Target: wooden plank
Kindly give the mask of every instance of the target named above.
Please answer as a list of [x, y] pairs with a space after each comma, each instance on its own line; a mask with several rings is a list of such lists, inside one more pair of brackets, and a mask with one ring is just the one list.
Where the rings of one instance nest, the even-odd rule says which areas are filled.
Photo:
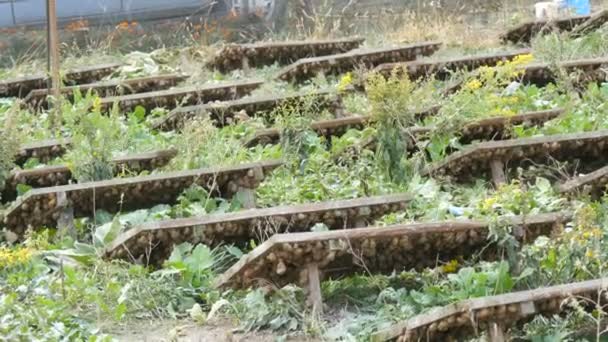
[[475, 56], [469, 56], [457, 57], [431, 61], [415, 61], [400, 63], [387, 63], [380, 65], [372, 70], [373, 73], [379, 73], [386, 77], [390, 76], [396, 68], [399, 75], [400, 74], [406, 73], [411, 80], [417, 80], [423, 78], [432, 77], [442, 80], [447, 80], [451, 76], [453, 72], [461, 70], [467, 71], [471, 71], [482, 66], [486, 66], [491, 67], [495, 66], [500, 62], [506, 62], [518, 56], [531, 53], [531, 49], [521, 49], [513, 51]]
[[327, 90], [313, 92], [305, 91], [294, 94], [277, 96], [273, 95], [267, 96], [259, 96], [223, 102], [181, 107], [174, 110], [166, 116], [153, 124], [153, 128], [158, 130], [167, 131], [181, 129], [186, 122], [196, 117], [203, 117], [209, 114], [218, 126], [223, 126], [232, 123], [235, 119], [236, 114], [243, 111], [250, 117], [265, 113], [269, 113], [277, 107], [290, 104], [296, 105], [307, 99], [313, 99], [317, 106], [318, 110], [331, 109], [341, 106], [341, 102], [339, 96], [335, 91]]
[[40, 162], [45, 163], [64, 154], [67, 146], [71, 143], [71, 139], [52, 139], [50, 140], [39, 141], [22, 145], [17, 156], [15, 161], [16, 165], [21, 166], [30, 158], [37, 158]]
[[[475, 335], [477, 327], [490, 326], [496, 323], [501, 324], [504, 328], [527, 322], [532, 317], [536, 315], [551, 316], [571, 309], [568, 305], [560, 305], [565, 299], [578, 300], [582, 298], [596, 299], [599, 291], [605, 291], [608, 287], [608, 277], [593, 280], [554, 286], [525, 291], [514, 292], [506, 294], [465, 300], [432, 310], [395, 325], [372, 336], [372, 341], [416, 341], [422, 338], [427, 341], [443, 341], [448, 337], [456, 337], [464, 340]], [[583, 307], [586, 307], [588, 303], [584, 303]], [[595, 309], [594, 305], [591, 310]]]
[[591, 17], [587, 20], [581, 24], [577, 25], [570, 33], [571, 37], [579, 37], [598, 29], [608, 21], [608, 10], [604, 9], [591, 15]]
[[[26, 97], [33, 89], [41, 89], [47, 87], [48, 76], [42, 75], [27, 76], [0, 81], [0, 97]], [[112, 63], [93, 66], [88, 66], [67, 71], [64, 76], [63, 80], [65, 85], [73, 85], [97, 82], [115, 71], [122, 65], [117, 63]]]
[[313, 309], [313, 314], [321, 315], [323, 311], [323, 304], [321, 290], [319, 268], [318, 264], [314, 263], [311, 263], [306, 266], [308, 279], [308, 284], [309, 300], [312, 305]]
[[[200, 242], [213, 246], [229, 243], [245, 245], [252, 240], [259, 242], [264, 241], [274, 234], [280, 233], [309, 231], [312, 226], [318, 223], [323, 223], [333, 230], [351, 228], [355, 227], [358, 221], [363, 220], [370, 222], [386, 214], [404, 209], [411, 200], [411, 196], [404, 194], [399, 194], [346, 200], [292, 205], [246, 210], [230, 213], [206, 215], [199, 217], [151, 222], [129, 230], [117, 238], [105, 251], [106, 258], [136, 259], [145, 254], [153, 264], [161, 264], [170, 254], [174, 246], [184, 242], [196, 243]], [[149, 246], [156, 246], [152, 251]]]
[[211, 68], [216, 68], [223, 72], [226, 72], [241, 68], [243, 59], [247, 59], [249, 67], [255, 68], [276, 63], [283, 64], [289, 64], [303, 58], [314, 57], [344, 53], [357, 48], [363, 43], [364, 39], [360, 38], [347, 38], [343, 39], [275, 42], [247, 44], [229, 44], [223, 47], [214, 57], [208, 65]]
[[28, 227], [35, 229], [45, 226], [54, 228], [58, 216], [52, 210], [55, 206], [57, 198], [57, 193], [65, 192], [74, 210], [75, 217], [93, 216], [94, 210], [103, 209], [111, 213], [147, 208], [159, 204], [172, 204], [184, 190], [193, 185], [199, 185], [222, 196], [228, 197], [235, 193], [239, 186], [253, 188], [261, 182], [252, 170], [261, 168], [264, 174], [283, 164], [281, 161], [265, 161], [223, 168], [218, 167], [165, 173], [159, 174], [69, 185], [48, 188], [34, 189], [16, 200], [6, 211], [4, 221], [6, 228], [19, 236], [23, 234]]
[[[487, 118], [468, 124], [462, 129], [459, 140], [461, 144], [466, 144], [476, 140], [499, 140], [508, 139], [510, 135], [510, 131], [508, 128], [512, 125], [522, 125], [529, 127], [538, 125], [555, 118], [563, 114], [564, 110], [560, 108], [548, 110], [528, 112], [512, 116], [504, 116]], [[311, 129], [319, 134], [329, 138], [336, 136], [340, 136], [350, 129], [363, 129], [370, 121], [370, 116], [348, 116], [343, 118], [328, 120], [318, 121], [311, 124]], [[280, 129], [276, 128], [269, 128], [257, 131], [254, 136], [245, 142], [245, 146], [250, 147], [262, 144], [270, 144], [277, 143], [280, 138]], [[432, 131], [433, 127], [417, 127], [406, 130], [405, 134], [409, 136], [420, 137]], [[440, 106], [434, 106], [416, 113], [415, 114], [418, 121], [438, 113]], [[367, 147], [376, 141], [370, 141], [359, 147]], [[411, 145], [413, 151], [416, 147]]]
[[[152, 76], [121, 80], [112, 80], [66, 87], [60, 89], [62, 95], [67, 96], [72, 100], [74, 92], [77, 88], [85, 95], [89, 90], [97, 94], [101, 97], [120, 96], [120, 95], [133, 94], [163, 90], [173, 87], [185, 80], [187, 76], [173, 74]], [[48, 89], [34, 89], [23, 100], [34, 108], [48, 108], [47, 98], [49, 94]]]
[[448, 175], [460, 180], [477, 177], [489, 171], [490, 161], [496, 159], [501, 160], [512, 167], [523, 162], [535, 162], [542, 163], [551, 158], [558, 160], [567, 160], [578, 159], [595, 162], [608, 154], [608, 130], [556, 135], [528, 138], [486, 142], [473, 144], [465, 147], [461, 150], [450, 155], [442, 161], [433, 164], [425, 170], [425, 174], [442, 175]]
[[490, 161], [490, 165], [493, 182], [495, 186], [497, 188], [506, 183], [506, 176], [504, 170], [504, 163], [499, 159], [495, 159]]
[[514, 125], [522, 125], [525, 127], [532, 127], [541, 125], [564, 114], [564, 109], [560, 108], [545, 110], [528, 112], [510, 116], [504, 116], [492, 117], [475, 121], [465, 126], [462, 130], [459, 142], [462, 144], [468, 144], [476, 140], [503, 140], [511, 138], [510, 131], [510, 127]]
[[[1, 197], [4, 202], [11, 201], [15, 199], [17, 195], [17, 184], [23, 184], [34, 188], [49, 187], [69, 184], [72, 176], [70, 169], [65, 165], [56, 165], [39, 168], [26, 170], [19, 170], [11, 173], [7, 180]], [[140, 153], [136, 154], [113, 158], [112, 163], [114, 164], [116, 173], [127, 171], [138, 173], [146, 170], [151, 171], [156, 169], [165, 165], [175, 156], [177, 152], [172, 150], [164, 150]]]
[[[389, 273], [405, 269], [435, 267], [438, 262], [476, 255], [483, 250], [483, 257], [487, 259], [495, 259], [496, 249], [488, 245], [487, 237], [489, 232], [488, 223], [470, 220], [455, 220], [451, 221], [408, 224], [385, 227], [378, 227], [317, 232], [280, 234], [275, 235], [245, 256], [218, 278], [216, 286], [223, 287], [246, 288], [253, 285], [256, 279], [262, 278], [280, 286], [291, 283], [301, 282], [300, 272], [304, 266], [311, 262], [316, 262], [327, 277], [339, 277], [363, 271], [370, 271], [376, 273]], [[517, 237], [523, 243], [532, 242], [538, 236], [551, 234], [555, 223], [570, 220], [572, 215], [565, 213], [550, 213], [523, 217], [519, 216], [503, 217], [504, 223], [524, 228], [527, 233]], [[275, 271], [281, 263], [281, 272]]]
[[[348, 116], [341, 118], [328, 120], [316, 121], [311, 124], [311, 129], [319, 134], [329, 138], [343, 135], [345, 133], [350, 129], [362, 129], [370, 123], [371, 117], [369, 116]], [[278, 142], [281, 133], [279, 128], [269, 128], [267, 129], [258, 130], [253, 137], [245, 142], [245, 146], [252, 147], [261, 144], [270, 144]], [[415, 113], [414, 114], [418, 121], [438, 113], [440, 106], [433, 106]]]
[[578, 176], [563, 183], [558, 186], [559, 191], [564, 194], [577, 194], [582, 193], [591, 195], [594, 199], [599, 199], [604, 193], [608, 184], [608, 166], [604, 166], [588, 174], [584, 175]]
[[571, 31], [578, 25], [582, 24], [591, 18], [590, 16], [575, 16], [557, 20], [540, 20], [525, 22], [506, 32], [499, 37], [503, 42], [520, 43], [529, 43], [536, 35], [555, 30], [562, 31]]
[[319, 73], [328, 74], [337, 74], [353, 70], [358, 67], [372, 68], [385, 63], [402, 62], [415, 60], [418, 56], [428, 56], [432, 54], [441, 47], [441, 43], [435, 42], [425, 42], [392, 48], [365, 49], [355, 50], [342, 54], [319, 57], [301, 59], [285, 68], [278, 74], [277, 79], [284, 81], [301, 81], [313, 77]]
[[555, 73], [556, 68], [569, 75], [572, 82], [576, 85], [581, 86], [586, 88], [586, 84], [594, 82], [599, 83], [605, 82], [608, 78], [608, 57], [597, 58], [573, 60], [557, 63], [557, 66], [546, 63], [534, 63], [518, 68], [524, 73], [520, 78], [521, 83], [534, 84], [538, 86], [543, 86], [556, 81], [558, 77]]
[[[321, 135], [329, 137], [336, 136], [340, 136], [350, 129], [363, 129], [372, 117], [366, 116], [351, 116], [342, 118], [329, 120], [318, 121], [311, 124], [311, 129]], [[278, 128], [270, 128], [266, 129], [258, 130], [252, 138], [245, 142], [245, 146], [252, 147], [257, 145], [272, 144], [276, 143], [280, 140], [281, 130]]]
[[170, 109], [176, 108], [180, 105], [195, 105], [215, 101], [224, 101], [237, 99], [248, 94], [259, 86], [264, 82], [259, 80], [252, 81], [226, 82], [218, 84], [200, 86], [196, 86], [136, 94], [103, 98], [101, 101], [101, 106], [103, 110], [110, 110], [116, 103], [121, 110], [126, 112], [131, 111], [138, 106], [142, 106], [148, 111], [158, 107]]

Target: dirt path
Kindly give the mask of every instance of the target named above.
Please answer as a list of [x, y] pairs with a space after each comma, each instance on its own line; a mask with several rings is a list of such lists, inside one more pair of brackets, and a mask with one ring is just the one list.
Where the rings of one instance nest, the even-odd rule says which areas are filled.
[[[242, 334], [232, 333], [235, 327], [229, 320], [221, 320], [201, 326], [198, 326], [189, 321], [179, 321], [161, 321], [141, 322], [139, 326], [136, 322], [111, 333], [120, 341], [129, 342], [133, 341], [144, 342], [239, 342], [275, 342], [282, 336], [267, 332], [262, 332]], [[303, 342], [321, 341], [320, 340], [301, 337], [292, 338], [290, 337], [282, 341]]]

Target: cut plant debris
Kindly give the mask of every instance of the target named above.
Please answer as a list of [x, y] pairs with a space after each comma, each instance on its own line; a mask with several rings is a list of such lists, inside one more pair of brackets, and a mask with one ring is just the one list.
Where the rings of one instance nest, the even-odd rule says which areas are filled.
[[[169, 341], [200, 332], [201, 339], [234, 338], [269, 340], [391, 341], [496, 340], [603, 340], [607, 334], [608, 202], [605, 153], [608, 129], [607, 27], [580, 17], [552, 33], [523, 24], [517, 32], [530, 46], [501, 45], [498, 32], [480, 31], [486, 43], [475, 47], [464, 39], [439, 42], [430, 39], [442, 32], [412, 31], [412, 26], [386, 27], [386, 23], [356, 29], [337, 20], [335, 26], [323, 19], [346, 16], [328, 8], [292, 25], [303, 32], [275, 32], [262, 41], [243, 34], [246, 45], [227, 41], [208, 45], [208, 37], [235, 37], [212, 23], [189, 24], [185, 30], [208, 30], [204, 45], [185, 39], [181, 46], [125, 53], [113, 46], [74, 53], [63, 46], [62, 97], [49, 97], [45, 74], [39, 75], [43, 60], [26, 60], [0, 71], [0, 290], [0, 340], [73, 341], [145, 340], [149, 332], [136, 328], [152, 321]], [[310, 28], [306, 20], [320, 21]], [[424, 64], [425, 72], [412, 72]]]

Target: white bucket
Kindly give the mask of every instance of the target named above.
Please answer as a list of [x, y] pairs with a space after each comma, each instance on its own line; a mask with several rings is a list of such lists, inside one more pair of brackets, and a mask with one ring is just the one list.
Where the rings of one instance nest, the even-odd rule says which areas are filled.
[[546, 20], [557, 19], [560, 15], [560, 9], [556, 3], [552, 2], [540, 2], [535, 4], [535, 14], [537, 20]]

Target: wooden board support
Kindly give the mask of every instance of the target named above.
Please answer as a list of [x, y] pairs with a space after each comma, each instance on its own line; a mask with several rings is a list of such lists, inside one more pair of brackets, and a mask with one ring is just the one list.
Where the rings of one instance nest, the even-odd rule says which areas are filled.
[[35, 158], [44, 163], [61, 156], [65, 153], [66, 149], [71, 143], [71, 139], [53, 139], [47, 140], [25, 144], [20, 147], [18, 154], [16, 157], [15, 164], [21, 167], [29, 158]]
[[492, 176], [493, 181], [495, 186], [497, 188], [506, 183], [507, 180], [505, 175], [504, 168], [504, 163], [499, 159], [494, 159], [490, 161], [490, 165]]
[[[48, 80], [47, 75], [40, 75], [28, 76], [0, 81], [0, 97], [26, 97], [32, 90], [46, 88]], [[89, 66], [66, 71], [63, 77], [64, 84], [69, 85], [76, 85], [96, 82], [111, 74], [122, 65], [118, 63], [111, 63], [109, 64], [103, 64], [95, 66]]]
[[[607, 76], [608, 58], [598, 58], [594, 59], [585, 59], [566, 61], [558, 63], [557, 67], [566, 73], [571, 74], [576, 73], [574, 80], [575, 85], [584, 85], [589, 82], [603, 82], [607, 80]], [[539, 86], [544, 86], [557, 80], [557, 76], [555, 73], [555, 66], [545, 63], [534, 63], [517, 68], [522, 74], [519, 80], [525, 84], [533, 84]], [[441, 62], [413, 62], [409, 63], [403, 63], [387, 64], [383, 66], [379, 66], [377, 70], [383, 73], [387, 74], [396, 66], [401, 65], [406, 67], [411, 78], [421, 77], [435, 73], [440, 78], [446, 75], [446, 70], [452, 70], [447, 67], [440, 69], [442, 66]], [[456, 82], [445, 92], [448, 94], [457, 91], [461, 88], [462, 82]], [[458, 62], [450, 68], [458, 69]], [[462, 69], [466, 68], [462, 65]]]
[[528, 138], [485, 142], [470, 145], [457, 152], [452, 154], [443, 160], [430, 166], [425, 172], [427, 174], [451, 176], [458, 180], [465, 180], [488, 172], [490, 168], [490, 161], [494, 159], [500, 159], [506, 162], [510, 161], [514, 165], [532, 161], [540, 163], [546, 162], [549, 157], [558, 160], [567, 160], [578, 159], [596, 162], [608, 154], [608, 130], [603, 130], [583, 133], [565, 134]]
[[[60, 91], [62, 95], [72, 98], [75, 90], [78, 89], [85, 95], [89, 90], [101, 97], [117, 96], [162, 90], [176, 86], [181, 82], [187, 79], [187, 76], [172, 74], [167, 75], [152, 76], [121, 80], [112, 80], [66, 87], [62, 87]], [[34, 108], [48, 108], [47, 97], [50, 92], [46, 89], [34, 89], [23, 100]]]
[[543, 86], [556, 81], [558, 77], [555, 73], [556, 68], [571, 76], [572, 81], [576, 86], [585, 87], [589, 83], [601, 83], [608, 80], [608, 57], [583, 59], [560, 62], [556, 66], [545, 63], [533, 63], [519, 68], [523, 73], [519, 80], [524, 83], [533, 84], [539, 86]]
[[[231, 213], [214, 214], [184, 219], [168, 220], [148, 223], [131, 229], [120, 236], [107, 249], [104, 255], [108, 258], [122, 258], [128, 260], [146, 255], [153, 264], [161, 264], [170, 254], [174, 246], [184, 242], [197, 243], [201, 242], [211, 246], [233, 243], [239, 245], [246, 245], [252, 240], [261, 242], [278, 233], [309, 231], [311, 227], [318, 223], [323, 223], [331, 230], [353, 228], [365, 222], [371, 222], [388, 213], [404, 210], [412, 197], [406, 194], [370, 197], [336, 201], [291, 205], [239, 211]], [[155, 245], [153, 251], [148, 248]]]
[[492, 322], [491, 324], [490, 322], [488, 329], [488, 333], [489, 341], [492, 342], [505, 342], [509, 340], [506, 337], [506, 333], [505, 333], [503, 325], [499, 322]]
[[57, 23], [56, 0], [46, 0], [47, 8], [47, 51], [48, 71], [51, 79], [47, 86], [54, 102], [53, 105], [53, 111], [49, 113], [50, 117], [51, 128], [56, 132], [58, 131], [62, 123], [61, 112], [60, 110], [61, 106], [60, 89], [62, 82], [60, 74], [60, 54], [59, 47], [60, 43]]
[[599, 199], [604, 193], [608, 184], [608, 166], [604, 166], [588, 174], [576, 177], [563, 183], [558, 186], [560, 193], [573, 195], [580, 194], [591, 195], [595, 199]]
[[166, 116], [153, 124], [153, 128], [164, 131], [168, 131], [177, 129], [181, 129], [186, 122], [197, 117], [204, 117], [209, 114], [218, 126], [223, 126], [231, 123], [235, 121], [235, 114], [243, 111], [250, 117], [270, 112], [279, 106], [290, 104], [296, 105], [301, 103], [307, 99], [313, 99], [316, 104], [318, 110], [334, 110], [341, 106], [339, 95], [335, 91], [325, 90], [314, 92], [300, 92], [290, 95], [253, 97], [223, 102], [181, 107], [172, 111]]
[[[17, 185], [22, 184], [35, 188], [49, 187], [69, 184], [72, 176], [70, 169], [65, 165], [57, 165], [40, 168], [16, 171], [11, 173], [6, 181], [4, 189], [1, 197], [3, 201], [11, 201], [15, 199], [17, 195]], [[119, 173], [126, 171], [137, 173], [144, 171], [152, 171], [167, 164], [176, 154], [176, 150], [171, 149], [169, 150], [164, 150], [141, 153], [114, 158], [112, 162], [115, 166], [115, 172]]]
[[337, 74], [350, 71], [360, 66], [364, 66], [368, 68], [372, 68], [385, 63], [412, 61], [421, 56], [428, 56], [432, 54], [441, 47], [441, 43], [435, 42], [426, 42], [391, 48], [367, 49], [356, 50], [342, 54], [302, 59], [286, 67], [278, 74], [277, 79], [284, 81], [301, 81], [314, 76], [320, 73], [325, 74]]
[[164, 203], [169, 204], [174, 203], [177, 198], [184, 190], [193, 185], [199, 185], [228, 198], [233, 195], [230, 184], [251, 188], [256, 187], [260, 182], [253, 177], [249, 177], [248, 173], [251, 169], [259, 167], [266, 173], [281, 165], [282, 161], [266, 161], [257, 163], [246, 164], [223, 168], [218, 167], [183, 171], [143, 176], [77, 184], [31, 190], [25, 195], [17, 199], [5, 213], [4, 221], [6, 228], [21, 236], [29, 226], [34, 229], [41, 227], [56, 227], [58, 216], [52, 210], [56, 204], [58, 193], [65, 192], [74, 208], [75, 217], [93, 216], [94, 210], [103, 209], [111, 213], [145, 208]]
[[141, 106], [148, 111], [158, 107], [162, 107], [168, 109], [173, 109], [181, 105], [195, 105], [215, 101], [224, 101], [237, 99], [246, 95], [260, 86], [264, 81], [255, 80], [253, 81], [231, 82], [202, 86], [194, 86], [129, 95], [110, 97], [101, 100], [101, 106], [103, 110], [110, 110], [116, 103], [121, 110], [126, 112], [134, 110], [136, 106]]
[[[435, 267], [438, 262], [445, 262], [457, 258], [466, 258], [479, 255], [488, 261], [501, 256], [496, 246], [488, 245], [489, 223], [480, 221], [466, 220], [451, 221], [407, 224], [384, 227], [361, 228], [331, 231], [281, 234], [274, 235], [240, 260], [222, 275], [218, 279], [216, 285], [221, 287], [245, 288], [255, 285], [258, 279], [265, 279], [279, 286], [294, 283], [306, 286], [306, 280], [300, 278], [300, 272], [308, 263], [316, 262], [326, 277], [335, 278], [370, 271], [376, 273], [390, 274], [395, 271]], [[499, 222], [526, 230], [526, 234], [516, 237], [522, 243], [531, 243], [540, 235], [551, 235], [556, 223], [571, 220], [571, 213], [551, 213], [530, 216], [504, 216]], [[282, 272], [276, 272], [278, 264]]]
[[[560, 116], [564, 113], [564, 109], [552, 109], [552, 110], [529, 112], [507, 117], [505, 116], [483, 119], [469, 124], [464, 127], [461, 132], [460, 143], [465, 144], [475, 140], [497, 140], [506, 139], [510, 136], [508, 128], [512, 125], [517, 125], [521, 124], [527, 127], [538, 125]], [[363, 129], [370, 121], [370, 116], [348, 116], [343, 118], [313, 122], [310, 127], [319, 134], [329, 138], [333, 136], [340, 136], [350, 129]], [[261, 144], [267, 144], [276, 143], [280, 138], [280, 130], [277, 128], [270, 128], [257, 131], [253, 137], [245, 142], [245, 146], [252, 147]], [[439, 110], [440, 106], [435, 106], [415, 113], [416, 119], [421, 120], [437, 114]], [[430, 127], [415, 127], [417, 128], [407, 130], [406, 134], [411, 135], [418, 136], [429, 133], [434, 128]]]
[[372, 73], [379, 73], [386, 77], [390, 76], [394, 71], [398, 74], [406, 73], [411, 80], [417, 80], [423, 78], [432, 77], [442, 80], [446, 80], [451, 76], [453, 72], [461, 70], [471, 71], [482, 66], [490, 67], [495, 66], [500, 62], [506, 62], [518, 56], [531, 53], [531, 49], [522, 49], [518, 50], [492, 54], [487, 54], [476, 56], [467, 56], [444, 59], [440, 60], [422, 61], [415, 61], [400, 63], [388, 63], [380, 65], [372, 70]]
[[250, 67], [258, 68], [259, 67], [276, 63], [283, 64], [288, 64], [304, 58], [337, 54], [346, 52], [357, 48], [363, 43], [364, 39], [360, 38], [347, 38], [343, 39], [326, 40], [308, 41], [293, 41], [246, 44], [229, 44], [225, 46], [219, 51], [208, 65], [209, 67], [218, 69], [223, 72], [231, 71], [242, 67], [245, 70]]
[[74, 223], [74, 212], [73, 208], [69, 202], [67, 196], [65, 192], [61, 192], [57, 194], [57, 206], [56, 210], [60, 213], [57, 222], [57, 226], [60, 236], [69, 236], [76, 239], [76, 231]]
[[256, 204], [255, 191], [254, 189], [248, 188], [240, 187], [237, 193], [243, 201], [242, 206], [243, 204], [243, 208], [248, 209], [252, 209], [256, 208]]
[[306, 268], [307, 269], [308, 283], [309, 301], [313, 309], [313, 314], [321, 315], [323, 311], [323, 305], [321, 289], [319, 269], [319, 265], [315, 263], [309, 263]]
[[595, 13], [587, 20], [581, 24], [574, 27], [570, 34], [571, 37], [579, 37], [598, 29], [608, 21], [608, 10], [605, 9]]
[[526, 22], [519, 25], [501, 35], [500, 38], [503, 42], [520, 43], [529, 43], [536, 35], [555, 30], [562, 31], [571, 31], [577, 26], [584, 23], [592, 17], [589, 16], [575, 16], [557, 20], [539, 20]]
[[505, 341], [504, 329], [527, 322], [535, 315], [542, 315], [548, 317], [571, 310], [569, 305], [561, 305], [564, 300], [576, 300], [580, 302], [582, 307], [591, 311], [595, 309], [595, 305], [590, 306], [584, 299], [595, 301], [599, 292], [607, 291], [608, 285], [608, 277], [594, 280], [586, 281], [486, 297], [465, 300], [432, 310], [395, 325], [388, 329], [378, 332], [372, 336], [372, 341], [376, 342], [397, 340], [405, 342], [422, 340], [429, 341], [445, 341], [448, 337], [463, 340], [476, 336], [477, 327], [485, 327], [490, 333], [491, 341]]
[[553, 109], [527, 112], [511, 116], [502, 116], [483, 119], [467, 124], [462, 130], [460, 134], [461, 136], [459, 140], [460, 144], [468, 144], [477, 140], [505, 140], [511, 138], [510, 127], [514, 125], [521, 125], [527, 128], [537, 126], [541, 126], [545, 123], [564, 114], [564, 109], [558, 108]]

